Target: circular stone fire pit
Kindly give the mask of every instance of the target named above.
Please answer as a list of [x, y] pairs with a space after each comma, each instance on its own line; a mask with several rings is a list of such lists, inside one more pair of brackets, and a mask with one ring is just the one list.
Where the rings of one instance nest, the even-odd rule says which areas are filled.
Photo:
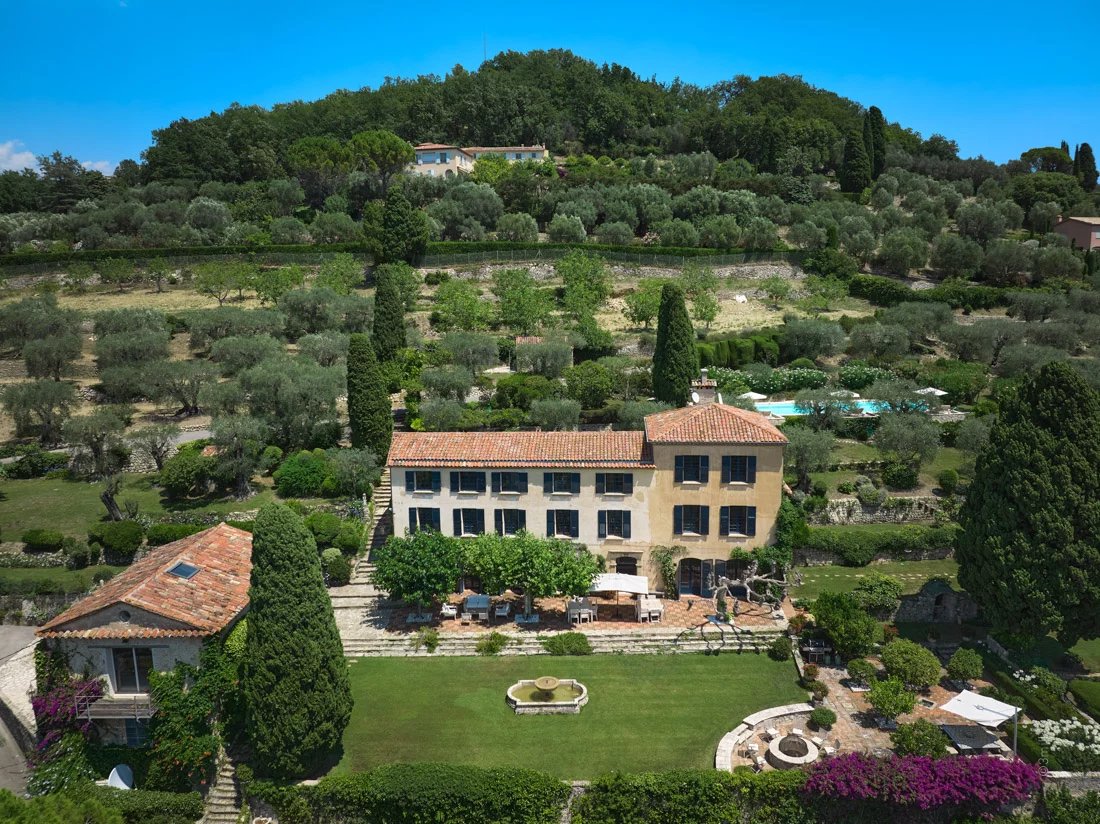
[[578, 714], [588, 700], [587, 688], [582, 684], [572, 679], [562, 679], [547, 676], [532, 680], [522, 680], [511, 686], [507, 692], [507, 702], [517, 714]]
[[780, 738], [773, 739], [768, 746], [766, 758], [770, 765], [776, 769], [783, 770], [801, 767], [811, 763], [819, 757], [819, 749], [811, 740], [789, 734]]

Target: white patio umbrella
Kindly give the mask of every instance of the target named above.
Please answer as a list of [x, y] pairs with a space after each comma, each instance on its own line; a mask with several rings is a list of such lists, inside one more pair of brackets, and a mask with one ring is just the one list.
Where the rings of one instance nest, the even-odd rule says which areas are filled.
[[739, 399], [744, 399], [758, 401], [766, 400], [768, 396], [763, 394], [757, 393], [752, 391], [748, 391], [738, 396]]
[[947, 392], [934, 387], [927, 387], [916, 391], [916, 394], [925, 395], [930, 395], [938, 397], [947, 396]]
[[854, 399], [859, 399], [860, 395], [854, 391], [843, 389], [829, 393], [831, 397]]

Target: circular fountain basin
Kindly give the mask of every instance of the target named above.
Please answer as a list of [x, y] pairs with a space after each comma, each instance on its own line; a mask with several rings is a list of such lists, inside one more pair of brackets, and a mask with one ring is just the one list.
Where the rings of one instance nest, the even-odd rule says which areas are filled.
[[560, 679], [549, 677], [537, 679], [525, 679], [514, 684], [507, 690], [507, 702], [517, 714], [541, 715], [546, 714], [578, 714], [588, 700], [587, 687], [573, 679]]
[[811, 763], [819, 757], [819, 749], [813, 742], [806, 738], [789, 734], [780, 738], [776, 738], [769, 743], [765, 758], [772, 767], [782, 770], [798, 768]]

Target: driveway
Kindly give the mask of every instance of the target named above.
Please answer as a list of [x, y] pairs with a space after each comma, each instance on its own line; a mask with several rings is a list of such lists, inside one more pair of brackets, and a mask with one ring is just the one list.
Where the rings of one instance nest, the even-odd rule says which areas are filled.
[[[2, 719], [0, 719], [0, 789], [6, 789], [18, 795], [24, 792], [27, 776], [26, 760], [16, 741]], [[0, 672], [11, 655], [25, 648], [34, 641], [34, 627], [0, 625]], [[34, 685], [27, 683], [25, 688], [29, 689]]]

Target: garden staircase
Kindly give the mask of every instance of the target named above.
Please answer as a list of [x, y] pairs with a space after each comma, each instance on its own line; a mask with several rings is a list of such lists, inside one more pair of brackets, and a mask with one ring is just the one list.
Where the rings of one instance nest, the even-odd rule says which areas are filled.
[[220, 749], [217, 760], [218, 766], [214, 780], [205, 798], [203, 815], [198, 824], [237, 824], [240, 816], [241, 799], [239, 786], [236, 775], [236, 763], [225, 750]]
[[392, 491], [390, 471], [388, 467], [383, 469], [381, 477], [373, 492], [374, 514], [370, 530], [370, 542], [368, 548], [367, 558], [394, 533], [394, 525], [392, 507]]

